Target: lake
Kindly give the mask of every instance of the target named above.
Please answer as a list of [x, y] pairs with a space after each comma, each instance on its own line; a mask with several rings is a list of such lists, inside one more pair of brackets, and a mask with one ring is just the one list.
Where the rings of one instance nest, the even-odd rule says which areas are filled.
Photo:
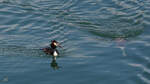
[[[150, 26], [150, 0], [1, 0], [0, 3], [0, 70], [0, 84], [150, 84], [150, 30], [148, 29]], [[51, 55], [47, 55], [40, 49], [50, 45], [51, 40], [56, 40], [60, 43], [63, 48], [57, 48], [60, 54], [55, 60]]]

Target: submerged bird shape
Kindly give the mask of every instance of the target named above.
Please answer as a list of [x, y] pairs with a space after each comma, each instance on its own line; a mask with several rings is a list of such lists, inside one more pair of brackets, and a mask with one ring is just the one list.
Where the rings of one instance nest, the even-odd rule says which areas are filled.
[[60, 47], [61, 47], [59, 43], [55, 40], [52, 40], [50, 46], [50, 47], [43, 48], [43, 51], [47, 54], [49, 54], [53, 56], [58, 56], [59, 54], [58, 50], [55, 48]]

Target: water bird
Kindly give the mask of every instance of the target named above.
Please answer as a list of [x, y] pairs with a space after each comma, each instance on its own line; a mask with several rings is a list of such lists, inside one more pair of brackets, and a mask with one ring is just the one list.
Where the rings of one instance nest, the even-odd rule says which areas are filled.
[[57, 40], [52, 40], [50, 46], [50, 47], [43, 48], [43, 51], [47, 54], [49, 54], [56, 57], [57, 55], [58, 57], [59, 53], [57, 49], [55, 48], [60, 47], [61, 47], [59, 43], [60, 42], [55, 41]]

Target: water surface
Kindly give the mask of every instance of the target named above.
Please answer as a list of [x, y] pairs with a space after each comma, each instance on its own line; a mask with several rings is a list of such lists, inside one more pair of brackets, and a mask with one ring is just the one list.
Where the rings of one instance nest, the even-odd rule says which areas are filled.
[[[150, 45], [150, 32], [149, 28], [150, 24], [150, 1], [146, 0], [80, 0], [1, 0], [0, 3], [0, 70], [0, 83], [9, 84], [61, 84], [92, 84], [108, 84], [112, 83], [131, 84], [150, 84], [150, 56], [149, 58], [150, 52], [149, 53]], [[40, 49], [49, 45], [50, 41], [55, 39], [60, 42], [64, 49], [59, 48], [60, 56], [55, 60], [50, 56], [43, 53]]]

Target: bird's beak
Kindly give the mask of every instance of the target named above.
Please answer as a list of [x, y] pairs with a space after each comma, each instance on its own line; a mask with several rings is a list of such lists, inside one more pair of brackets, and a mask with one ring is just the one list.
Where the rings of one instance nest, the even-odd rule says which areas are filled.
[[61, 43], [55, 43], [53, 44], [61, 48], [63, 47], [59, 44]]
[[63, 47], [59, 44], [61, 43], [57, 43], [57, 46], [61, 48]]

